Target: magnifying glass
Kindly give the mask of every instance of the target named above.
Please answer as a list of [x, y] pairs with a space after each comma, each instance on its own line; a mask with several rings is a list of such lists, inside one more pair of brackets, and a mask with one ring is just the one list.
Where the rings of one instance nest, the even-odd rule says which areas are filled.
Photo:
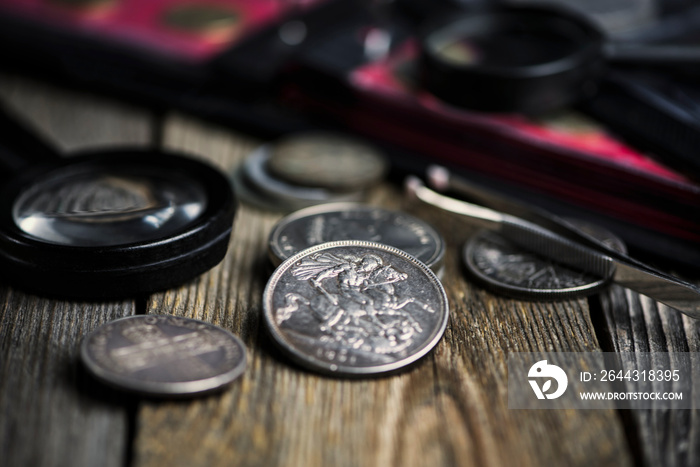
[[528, 6], [503, 6], [485, 10], [455, 14], [430, 21], [422, 32], [420, 71], [423, 86], [433, 94], [449, 103], [479, 111], [539, 114], [568, 105], [593, 95], [610, 62], [668, 67], [700, 63], [700, 54], [695, 47], [656, 47], [634, 46], [609, 43], [596, 25], [579, 13], [553, 5], [533, 5]]
[[64, 157], [0, 109], [0, 247], [0, 273], [8, 283], [37, 293], [82, 298], [112, 298], [134, 296], [172, 287], [199, 275], [217, 264], [226, 253], [236, 206], [229, 182], [218, 170], [202, 162], [180, 155], [134, 148], [122, 148], [105, 151], [97, 151]]

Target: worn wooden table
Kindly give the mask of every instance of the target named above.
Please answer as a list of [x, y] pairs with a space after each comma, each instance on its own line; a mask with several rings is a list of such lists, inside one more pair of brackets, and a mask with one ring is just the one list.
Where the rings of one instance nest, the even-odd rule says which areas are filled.
[[[49, 300], [0, 285], [0, 466], [306, 465], [533, 465], [700, 465], [700, 425], [696, 411], [508, 410], [506, 354], [515, 351], [700, 351], [700, 323], [617, 286], [593, 298], [551, 303], [521, 302], [493, 295], [466, 280], [459, 264], [458, 249], [470, 231], [467, 226], [456, 227], [435, 213], [425, 213], [448, 238], [445, 284], [451, 305], [451, 319], [443, 339], [432, 353], [409, 371], [394, 376], [367, 380], [341, 380], [318, 376], [288, 363], [261, 330], [261, 297], [268, 275], [266, 236], [280, 216], [242, 205], [237, 217], [229, 251], [221, 265], [179, 288], [133, 300], [95, 303]], [[78, 360], [79, 343], [85, 335], [105, 322], [124, 316], [148, 313], [171, 314], [210, 321], [242, 337], [249, 351], [249, 366], [243, 377], [221, 393], [188, 401], [141, 400], [107, 389], [85, 373]], [[13, 76], [0, 75], [0, 99], [65, 150], [119, 143], [154, 145], [185, 151], [213, 162], [225, 171], [231, 171], [259, 142], [245, 135], [179, 115], [159, 116], [103, 98], [74, 93]], [[372, 193], [371, 203], [396, 209], [404, 205], [398, 189], [383, 185]]]

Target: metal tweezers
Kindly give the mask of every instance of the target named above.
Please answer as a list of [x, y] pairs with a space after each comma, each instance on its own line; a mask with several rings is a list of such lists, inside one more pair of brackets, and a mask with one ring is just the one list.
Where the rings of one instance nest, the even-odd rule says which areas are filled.
[[656, 269], [615, 250], [584, 232], [565, 220], [543, 210], [518, 203], [477, 187], [452, 175], [444, 168], [434, 166], [428, 169], [428, 181], [439, 189], [448, 189], [468, 196], [483, 205], [474, 204], [442, 195], [428, 188], [416, 177], [406, 178], [406, 189], [408, 194], [432, 206], [469, 218], [473, 224], [498, 232], [503, 237], [527, 250], [552, 260], [613, 281], [678, 310], [695, 319], [700, 319], [700, 288], [685, 281]]

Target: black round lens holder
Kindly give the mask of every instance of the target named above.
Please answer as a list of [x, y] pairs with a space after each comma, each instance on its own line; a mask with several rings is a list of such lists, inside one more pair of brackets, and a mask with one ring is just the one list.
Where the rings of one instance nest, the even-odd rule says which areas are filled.
[[[236, 208], [236, 203], [229, 181], [221, 172], [205, 163], [183, 156], [140, 149], [122, 148], [63, 158], [34, 165], [13, 177], [0, 190], [0, 273], [8, 283], [38, 293], [70, 297], [97, 298], [133, 297], [178, 285], [206, 271], [221, 261], [227, 250]], [[171, 176], [180, 183], [190, 180], [205, 189], [206, 204], [201, 213], [189, 223], [169, 235], [148, 240], [107, 246], [86, 246], [57, 244], [45, 241], [28, 234], [17, 225], [13, 216], [14, 203], [28, 187], [40, 180], [52, 179], [76, 173], [93, 171], [106, 172], [114, 169], [123, 174], [138, 176], [143, 172], [158, 172], [161, 177]]]

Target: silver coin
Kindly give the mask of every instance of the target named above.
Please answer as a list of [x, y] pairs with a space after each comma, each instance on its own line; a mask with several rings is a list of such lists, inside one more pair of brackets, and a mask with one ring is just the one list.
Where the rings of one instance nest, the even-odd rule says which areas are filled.
[[[463, 259], [469, 272], [486, 287], [512, 297], [529, 299], [561, 299], [589, 295], [608, 284], [610, 278], [603, 278], [579, 271], [529, 252], [490, 231], [480, 231], [467, 242], [463, 251]], [[621, 252], [626, 250], [624, 243], [611, 232], [591, 224], [569, 220], [590, 235], [604, 242], [609, 246]]]
[[445, 245], [442, 236], [428, 224], [406, 213], [358, 204], [344, 203], [326, 205], [304, 209], [289, 215], [278, 222], [270, 234], [269, 249], [273, 264], [277, 265], [291, 256], [309, 247], [327, 242], [345, 240], [361, 240], [382, 243], [401, 249], [424, 263], [434, 271], [439, 271], [443, 263]]
[[246, 348], [239, 339], [224, 329], [202, 321], [166, 315], [138, 315], [112, 321], [100, 327], [85, 338], [81, 346], [81, 357], [87, 369], [100, 380], [117, 388], [153, 396], [181, 397], [213, 391], [231, 382], [244, 372], [246, 364]]
[[268, 165], [270, 172], [277, 177], [298, 185], [328, 188], [337, 191], [361, 190], [379, 181], [386, 173], [388, 165], [385, 157], [374, 147], [344, 135], [318, 132], [320, 133], [306, 133], [294, 135], [277, 143], [272, 150]]
[[266, 326], [275, 342], [294, 360], [310, 369], [334, 375], [354, 376], [386, 373], [403, 367], [425, 356], [442, 337], [448, 320], [448, 304], [445, 291], [434, 273], [422, 263], [399, 249], [378, 243], [348, 240], [315, 246], [301, 252], [282, 263], [273, 274], [264, 291], [263, 307]]
[[267, 162], [270, 158], [269, 147], [261, 146], [252, 153], [243, 163], [238, 172], [238, 185], [243, 186], [246, 195], [253, 195], [252, 203], [270, 209], [286, 212], [320, 204], [335, 202], [348, 202], [359, 201], [364, 197], [364, 193], [360, 191], [344, 193], [336, 193], [323, 188], [309, 187], [290, 184], [271, 175], [267, 170]]

